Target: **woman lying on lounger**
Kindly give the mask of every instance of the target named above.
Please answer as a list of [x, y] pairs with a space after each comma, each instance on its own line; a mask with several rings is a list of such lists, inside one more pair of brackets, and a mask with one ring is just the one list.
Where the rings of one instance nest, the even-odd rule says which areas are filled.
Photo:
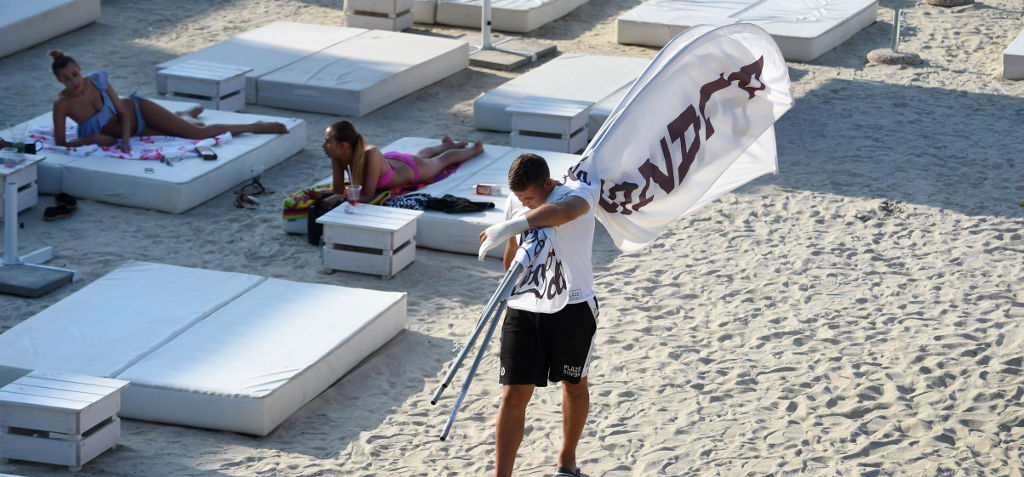
[[447, 135], [443, 137], [440, 144], [422, 149], [414, 155], [396, 152], [381, 153], [375, 146], [366, 145], [364, 137], [358, 133], [352, 123], [344, 120], [330, 125], [325, 132], [322, 148], [331, 160], [333, 175], [333, 193], [324, 194], [313, 190], [307, 190], [306, 195], [314, 200], [323, 196], [324, 209], [333, 208], [343, 200], [344, 188], [344, 172], [348, 170], [353, 184], [362, 186], [361, 201], [373, 200], [378, 191], [428, 181], [446, 168], [465, 161], [482, 153], [484, 149], [481, 141], [476, 141], [472, 147], [466, 148], [467, 142], [453, 142]]
[[[116, 144], [123, 151], [130, 152], [129, 139], [133, 136], [165, 135], [193, 139], [206, 139], [228, 132], [234, 135], [245, 133], [261, 133], [284, 134], [288, 132], [284, 124], [276, 122], [258, 122], [249, 124], [227, 125], [222, 124], [206, 125], [194, 119], [202, 112], [202, 108], [197, 107], [185, 112], [173, 113], [151, 101], [133, 94], [128, 98], [120, 98], [108, 81], [107, 72], [99, 71], [83, 76], [80, 66], [74, 59], [58, 50], [49, 52], [53, 60], [51, 68], [58, 81], [65, 86], [53, 105], [54, 142], [59, 146], [72, 147], [93, 144], [108, 146]], [[71, 117], [78, 125], [78, 138], [73, 141], [66, 141], [65, 122], [67, 117]]]

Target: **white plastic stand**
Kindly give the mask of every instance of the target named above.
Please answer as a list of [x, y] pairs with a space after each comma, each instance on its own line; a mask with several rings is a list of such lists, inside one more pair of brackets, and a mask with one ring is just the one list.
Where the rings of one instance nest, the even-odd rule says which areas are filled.
[[20, 257], [17, 254], [18, 215], [17, 186], [16, 182], [7, 182], [4, 192], [4, 249], [3, 262], [0, 266], [0, 276], [6, 271], [19, 269], [30, 272], [34, 269], [41, 271], [61, 272], [56, 275], [71, 273], [71, 282], [77, 281], [78, 275], [76, 271], [67, 269], [42, 265], [55, 257], [54, 247], [45, 247]]

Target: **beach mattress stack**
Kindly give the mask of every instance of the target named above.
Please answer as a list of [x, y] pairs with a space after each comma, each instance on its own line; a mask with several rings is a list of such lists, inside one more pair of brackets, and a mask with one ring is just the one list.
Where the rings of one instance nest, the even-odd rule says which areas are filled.
[[270, 106], [339, 115], [360, 116], [464, 69], [468, 66], [468, 45], [466, 41], [396, 32], [285, 22], [275, 22], [156, 66], [157, 91], [166, 92], [166, 77], [162, 74], [163, 70], [183, 61], [197, 60], [253, 68], [246, 76], [246, 102]]
[[618, 43], [662, 47], [678, 33], [694, 25], [703, 24], [715, 26], [741, 22], [755, 24], [766, 30], [776, 41], [785, 58], [792, 60], [810, 61], [844, 42], [858, 32], [875, 22], [879, 0], [718, 0], [711, 2], [704, 0], [649, 0], [619, 17], [617, 21]]
[[[584, 4], [587, 0], [491, 0], [492, 28], [499, 31], [526, 33], [540, 27], [567, 14], [576, 8]], [[438, 0], [436, 8], [436, 23], [475, 28], [480, 28], [482, 15], [482, 0]]]
[[[302, 150], [306, 135], [306, 122], [300, 119], [210, 110], [206, 110], [199, 118], [207, 123], [238, 124], [259, 121], [281, 121], [289, 128], [289, 134], [243, 134], [213, 148], [219, 158], [208, 162], [197, 158], [184, 159], [169, 165], [149, 160], [125, 160], [106, 157], [75, 156], [52, 152], [45, 152], [46, 159], [39, 164], [37, 182], [41, 192], [51, 194], [64, 192], [77, 197], [133, 207], [145, 208], [172, 213], [182, 213], [218, 195]], [[52, 127], [52, 113], [46, 113], [1, 133], [4, 137], [37, 127]], [[156, 101], [171, 111], [187, 110], [197, 104], [169, 101]]]
[[1004, 66], [1003, 73], [1004, 77], [1008, 79], [1024, 79], [1024, 31], [1022, 31], [1003, 53]]
[[650, 62], [646, 59], [609, 56], [564, 54], [494, 89], [474, 101], [474, 122], [476, 128], [499, 131], [511, 131], [511, 116], [505, 109], [524, 98], [539, 98], [593, 103], [588, 122], [588, 132], [591, 138], [608, 117], [611, 111]]
[[406, 294], [286, 281], [246, 274], [205, 270], [134, 261], [117, 269], [0, 335], [0, 366], [81, 374], [132, 381], [122, 396], [121, 416], [264, 436], [406, 326]]
[[4, 57], [94, 22], [101, 16], [101, 0], [5, 0], [0, 5], [0, 57]]
[[[478, 202], [491, 202], [495, 204], [495, 208], [480, 212], [451, 214], [427, 209], [417, 220], [416, 246], [438, 250], [475, 255], [479, 248], [479, 234], [487, 227], [505, 220], [505, 202], [510, 192], [507, 181], [509, 167], [515, 158], [526, 152], [532, 152], [546, 158], [552, 177], [561, 181], [568, 168], [579, 162], [581, 155], [490, 145], [486, 145], [484, 153], [461, 164], [457, 171], [448, 177], [415, 192], [437, 197], [448, 194]], [[425, 147], [437, 145], [439, 140], [406, 136], [380, 149], [385, 152], [395, 151], [413, 154]], [[502, 189], [502, 195], [476, 195], [476, 184], [498, 184]], [[306, 233], [305, 222], [300, 224], [284, 222], [285, 230], [294, 233]], [[498, 247], [490, 251], [489, 256], [502, 257], [504, 247]], [[327, 176], [316, 184], [329, 183], [333, 177]]]

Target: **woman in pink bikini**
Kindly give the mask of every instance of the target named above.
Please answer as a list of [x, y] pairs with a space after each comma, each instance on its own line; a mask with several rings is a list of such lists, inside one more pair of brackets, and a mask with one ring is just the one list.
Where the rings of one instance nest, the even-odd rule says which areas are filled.
[[[357, 132], [353, 124], [347, 121], [340, 121], [329, 126], [325, 132], [322, 148], [331, 160], [333, 174], [334, 194], [323, 198], [325, 208], [333, 208], [344, 199], [344, 173], [348, 169], [353, 184], [362, 186], [361, 201], [371, 201], [380, 190], [428, 181], [446, 168], [465, 161], [482, 153], [484, 149], [481, 141], [477, 141], [468, 149], [465, 142], [454, 142], [447, 136], [443, 137], [440, 144], [422, 149], [414, 155], [395, 152], [381, 153], [375, 146], [366, 145], [364, 137]], [[322, 196], [318, 191], [309, 190], [305, 192], [312, 200]]]

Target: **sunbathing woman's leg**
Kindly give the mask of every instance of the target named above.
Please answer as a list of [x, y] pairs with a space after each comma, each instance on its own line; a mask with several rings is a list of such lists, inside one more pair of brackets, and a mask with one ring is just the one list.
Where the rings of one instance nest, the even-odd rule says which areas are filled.
[[452, 149], [461, 149], [466, 147], [467, 143], [463, 141], [457, 142], [453, 141], [448, 135], [443, 136], [441, 144], [424, 148], [417, 152], [417, 156], [424, 159], [431, 158]]
[[192, 139], [202, 139], [214, 137], [228, 131], [235, 135], [246, 133], [265, 133], [284, 134], [288, 132], [284, 124], [276, 122], [260, 122], [234, 125], [218, 124], [199, 126], [190, 123], [181, 117], [149, 100], [136, 98], [147, 126], [141, 135], [167, 135]]
[[482, 142], [478, 140], [474, 143], [473, 147], [466, 149], [450, 149], [434, 157], [428, 158], [417, 157], [416, 162], [419, 168], [421, 181], [425, 181], [431, 179], [444, 169], [455, 164], [460, 163], [477, 156], [484, 151]]

